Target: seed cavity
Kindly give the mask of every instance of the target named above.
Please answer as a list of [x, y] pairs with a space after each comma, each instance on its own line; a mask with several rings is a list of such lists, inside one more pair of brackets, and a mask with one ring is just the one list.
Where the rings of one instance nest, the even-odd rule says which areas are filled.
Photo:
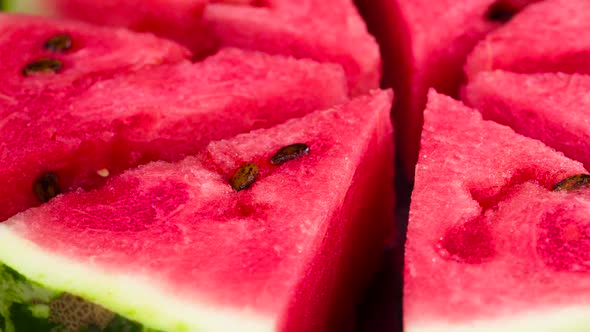
[[30, 63], [25, 66], [22, 72], [24, 76], [30, 76], [38, 74], [46, 74], [55, 73], [60, 72], [63, 66], [62, 62], [54, 59], [49, 58], [45, 58]]
[[271, 158], [270, 162], [275, 165], [279, 165], [284, 163], [298, 158], [309, 153], [310, 149], [308, 145], [303, 143], [297, 143], [285, 146], [278, 150], [276, 154]]
[[247, 163], [239, 168], [231, 180], [230, 183], [233, 189], [239, 192], [240, 191], [248, 188], [255, 182], [257, 174], [259, 173], [259, 168], [256, 164], [252, 163]]
[[44, 48], [50, 51], [59, 52], [64, 52], [69, 50], [72, 46], [72, 41], [71, 37], [67, 34], [59, 34], [47, 40], [44, 44]]
[[580, 189], [586, 187], [590, 185], [590, 175], [586, 174], [578, 174], [566, 178], [558, 183], [553, 187], [553, 191], [572, 191]]
[[61, 190], [59, 184], [59, 178], [55, 172], [48, 172], [43, 174], [35, 180], [33, 186], [33, 190], [40, 202], [45, 203], [61, 193]]

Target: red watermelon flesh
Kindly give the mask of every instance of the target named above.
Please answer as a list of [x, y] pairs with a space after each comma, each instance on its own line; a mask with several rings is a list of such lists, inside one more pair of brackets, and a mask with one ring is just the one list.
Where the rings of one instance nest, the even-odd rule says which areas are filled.
[[484, 117], [509, 126], [520, 134], [540, 140], [546, 144], [562, 152], [567, 156], [583, 163], [586, 168], [590, 168], [590, 126], [587, 121], [590, 115], [590, 76], [577, 74], [550, 73], [536, 74], [526, 74], [512, 73], [498, 70], [491, 72], [483, 72], [477, 75], [466, 87], [464, 97], [466, 103], [481, 111]]
[[[189, 57], [189, 52], [183, 47], [172, 42], [157, 38], [151, 35], [133, 33], [123, 29], [99, 28], [82, 23], [72, 22], [63, 20], [59, 21], [40, 17], [0, 14], [0, 69], [3, 74], [2, 84], [0, 88], [0, 103], [15, 105], [37, 97], [40, 92], [50, 90], [62, 93], [77, 85], [89, 85], [96, 80], [108, 78], [123, 72], [135, 71], [155, 65], [180, 62]], [[52, 59], [60, 62], [59, 75], [43, 74], [30, 71], [31, 75], [24, 75], [25, 67], [42, 59]], [[53, 38], [66, 35], [70, 42], [67, 48], [65, 42], [52, 44], [48, 49], [47, 43]], [[0, 114], [4, 114], [4, 110], [0, 110]]]
[[406, 331], [584, 331], [590, 326], [588, 317], [590, 286], [588, 249], [590, 245], [588, 214], [590, 206], [590, 194], [586, 192], [555, 192], [551, 190], [556, 183], [569, 176], [587, 172], [580, 163], [567, 158], [538, 141], [518, 135], [509, 128], [481, 118], [478, 112], [434, 91], [429, 94], [429, 102], [426, 110], [421, 152], [417, 168], [407, 236], [404, 285], [404, 318]]
[[353, 95], [361, 93], [378, 86], [380, 78], [380, 64], [379, 49], [375, 41], [368, 33], [365, 25], [353, 4], [352, 0], [266, 0], [266, 7], [238, 6], [220, 3], [207, 6], [203, 18], [206, 28], [212, 30], [219, 44], [264, 51], [274, 54], [287, 54], [302, 58], [309, 57], [318, 61], [340, 63], [345, 69]]
[[104, 0], [92, 2], [85, 0], [42, 0], [36, 1], [43, 4], [45, 11], [57, 13], [62, 16], [74, 18], [102, 25], [118, 27], [127, 27], [136, 31], [148, 31], [181, 43], [198, 53], [210, 50], [214, 46], [203, 31], [202, 16], [207, 0], [127, 0], [123, 1], [117, 0]]
[[500, 25], [502, 21], [489, 14], [490, 10], [503, 13], [502, 19], [506, 19], [506, 15], [514, 13], [521, 8], [512, 2], [489, 0], [466, 1], [442, 0], [437, 1], [425, 0], [395, 1], [388, 0], [356, 0], [371, 31], [377, 38], [380, 44], [384, 63], [384, 85], [393, 87], [396, 92], [396, 102], [394, 115], [397, 131], [396, 141], [400, 144], [399, 149], [400, 157], [408, 176], [413, 178], [415, 165], [417, 160], [423, 119], [422, 112], [426, 103], [427, 89], [434, 86], [438, 91], [457, 97], [459, 88], [463, 81], [462, 69], [467, 56], [478, 41], [487, 33]]
[[68, 191], [77, 187], [92, 188], [103, 183], [107, 176], [116, 174], [130, 167], [154, 160], [177, 160], [186, 155], [195, 153], [212, 139], [221, 139], [257, 128], [268, 127], [294, 117], [301, 116], [318, 108], [324, 108], [347, 100], [346, 77], [339, 66], [318, 64], [310, 60], [301, 60], [233, 49], [226, 49], [200, 63], [193, 64], [186, 62], [167, 66], [163, 65], [129, 75], [123, 75], [111, 80], [102, 81], [68, 99], [56, 102], [52, 99], [56, 94], [36, 99], [24, 107], [15, 106], [9, 109], [10, 116], [3, 119], [0, 133], [2, 140], [0, 159], [0, 220], [4, 220], [15, 213], [39, 204], [41, 200], [34, 194], [33, 185], [46, 174], [56, 173], [61, 191]]
[[[155, 162], [124, 173], [100, 189], [88, 192], [79, 191], [59, 196], [41, 207], [20, 214], [0, 225], [0, 261], [43, 286], [79, 295], [147, 326], [166, 331], [234, 331], [335, 331], [350, 325], [352, 300], [371, 268], [393, 223], [393, 144], [390, 120], [391, 92], [375, 92], [330, 110], [317, 112], [269, 129], [259, 130], [227, 140], [212, 143], [202, 152], [177, 163]], [[228, 183], [238, 169], [249, 162], [255, 163], [261, 168], [256, 180], [248, 189], [236, 192]], [[273, 165], [268, 161], [279, 148], [294, 143], [306, 143], [309, 147], [309, 153], [280, 165]], [[12, 254], [18, 250], [25, 261]]]
[[526, 73], [543, 72], [590, 73], [590, 38], [587, 38], [590, 30], [590, 2], [586, 0], [547, 0], [529, 6], [506, 25], [490, 34], [475, 47], [465, 66], [465, 71], [469, 79], [473, 79], [478, 72], [500, 69], [516, 72]]
[[[219, 47], [228, 46], [261, 51], [274, 54], [290, 55], [300, 58], [311, 58], [321, 62], [334, 62], [342, 65], [347, 73], [351, 90], [355, 95], [378, 87], [380, 76], [380, 65], [379, 49], [374, 39], [368, 33], [365, 25], [351, 0], [284, 0], [214, 1], [206, 6], [201, 19], [186, 8], [201, 8], [204, 0], [176, 0], [169, 4], [162, 0], [123, 2], [119, 1], [57, 0], [34, 0], [56, 8], [56, 11], [62, 16], [87, 20], [96, 24], [123, 26], [142, 31], [151, 31], [162, 36], [168, 37], [186, 45], [198, 56], [209, 54]], [[142, 22], [139, 26], [136, 21]]]

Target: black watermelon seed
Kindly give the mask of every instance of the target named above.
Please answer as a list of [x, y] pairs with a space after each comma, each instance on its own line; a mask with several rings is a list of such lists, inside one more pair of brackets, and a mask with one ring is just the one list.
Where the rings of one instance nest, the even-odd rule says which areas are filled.
[[238, 169], [233, 177], [230, 182], [231, 185], [234, 190], [239, 191], [246, 189], [252, 185], [255, 181], [257, 175], [259, 171], [259, 167], [253, 163], [247, 163]]
[[578, 174], [566, 178], [558, 183], [553, 187], [553, 191], [571, 191], [579, 189], [590, 185], [590, 175], [586, 174]]
[[67, 34], [59, 34], [47, 40], [44, 44], [44, 48], [51, 51], [58, 52], [63, 52], [69, 50], [72, 46], [72, 41], [71, 37]]
[[29, 76], [37, 74], [55, 73], [59, 72], [62, 68], [62, 62], [57, 60], [48, 58], [44, 58], [27, 64], [23, 70], [23, 76]]
[[485, 15], [486, 19], [492, 21], [504, 23], [509, 21], [516, 14], [518, 10], [510, 5], [503, 1], [498, 1], [491, 5], [488, 9]]
[[278, 150], [276, 154], [271, 158], [271, 164], [278, 165], [282, 164], [288, 161], [294, 160], [301, 156], [309, 153], [310, 149], [308, 145], [303, 143], [296, 143], [294, 144], [288, 145]]
[[56, 196], [61, 193], [58, 176], [55, 172], [48, 172], [43, 174], [35, 180], [33, 186], [33, 190], [40, 202], [44, 203], [48, 201]]

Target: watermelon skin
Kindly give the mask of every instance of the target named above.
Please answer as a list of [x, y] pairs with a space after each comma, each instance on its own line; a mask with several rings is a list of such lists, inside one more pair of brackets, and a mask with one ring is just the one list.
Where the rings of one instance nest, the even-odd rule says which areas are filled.
[[352, 95], [357, 95], [379, 86], [381, 62], [377, 43], [369, 33], [352, 0], [295, 0], [213, 1], [203, 8], [205, 0], [175, 0], [171, 2], [160, 0], [122, 2], [113, 0], [103, 1], [71, 0], [35, 0], [45, 7], [53, 8], [49, 13], [54, 12], [59, 16], [85, 20], [100, 25], [124, 26], [139, 31], [150, 31], [188, 46], [198, 59], [210, 54], [222, 47], [235, 47], [303, 58], [310, 58], [320, 62], [331, 62], [341, 64], [346, 71]]
[[40, 203], [32, 188], [37, 178], [47, 172], [56, 172], [63, 192], [79, 188], [93, 188], [103, 184], [109, 175], [115, 175], [128, 168], [154, 160], [180, 160], [183, 156], [196, 153], [211, 140], [224, 138], [254, 129], [268, 127], [294, 117], [298, 117], [318, 108], [324, 108], [346, 101], [348, 93], [345, 75], [337, 65], [322, 65], [309, 60], [300, 60], [232, 49], [226, 49], [200, 63], [185, 62], [173, 65], [165, 65], [99, 82], [85, 89], [69, 93], [62, 99], [60, 93], [46, 93], [3, 110], [7, 116], [0, 130], [2, 138], [2, 152], [0, 156], [0, 220]]
[[[352, 310], [352, 297], [374, 267], [371, 261], [379, 256], [382, 244], [393, 225], [393, 157], [392, 130], [389, 116], [391, 92], [375, 92], [334, 109], [310, 114], [269, 129], [259, 130], [227, 140], [212, 143], [199, 154], [176, 163], [155, 162], [126, 172], [110, 181], [105, 187], [89, 192], [79, 191], [59, 196], [48, 203], [20, 214], [0, 225], [0, 261], [25, 277], [48, 288], [77, 295], [152, 328], [168, 331], [327, 331], [343, 320], [343, 309]], [[259, 179], [248, 189], [236, 193], [227, 182], [244, 162], [256, 162], [260, 167]], [[268, 161], [278, 148], [294, 142], [306, 142], [310, 147], [309, 154], [279, 166], [273, 166]]]
[[418, 155], [423, 118], [422, 112], [426, 103], [427, 89], [434, 86], [438, 91], [457, 97], [460, 86], [463, 82], [462, 68], [467, 56], [478, 41], [494, 28], [498, 27], [501, 23], [485, 19], [488, 8], [496, 2], [492, 0], [462, 1], [445, 0], [441, 1], [420, 0], [402, 1], [377, 0], [357, 0], [356, 2], [366, 20], [370, 30], [376, 37], [381, 47], [381, 53], [384, 60], [383, 85], [393, 87], [396, 92], [395, 110], [393, 114], [395, 123], [399, 155], [407, 176], [412, 179]]
[[500, 69], [522, 73], [550, 72], [581, 73], [590, 74], [590, 38], [585, 38], [590, 27], [590, 2], [583, 0], [547, 0], [529, 6], [506, 25], [490, 34], [476, 46], [465, 64], [465, 71], [470, 81], [480, 72]]
[[492, 72], [483, 72], [478, 75], [465, 88], [464, 100], [482, 113], [485, 118], [511, 127], [520, 134], [540, 140], [549, 146], [564, 153], [568, 157], [583, 163], [586, 168], [590, 168], [590, 159], [588, 151], [590, 151], [590, 128], [586, 123], [590, 110], [590, 76], [586, 75], [557, 73], [527, 74], [514, 73], [497, 70]]
[[[0, 264], [0, 280], [2, 280], [1, 298], [3, 299], [0, 305], [1, 331], [32, 331], [41, 332], [58, 330], [88, 332], [92, 331], [87, 324], [73, 324], [72, 320], [59, 315], [64, 312], [57, 308], [73, 299], [71, 295], [50, 290], [26, 278], [14, 270], [7, 266]], [[100, 308], [86, 301], [80, 311], [71, 316], [79, 315], [83, 321], [89, 322], [93, 321], [95, 326], [100, 327], [105, 332], [125, 331], [148, 332], [157, 332], [125, 318], [108, 312], [104, 308]], [[102, 309], [103, 318], [96, 314]], [[60, 318], [65, 318], [62, 323], [58, 322]], [[77, 305], [82, 304], [78, 299]]]
[[[63, 20], [59, 21], [40, 17], [0, 13], [0, 47], [3, 51], [0, 56], [0, 69], [3, 74], [3, 83], [0, 89], [0, 103], [9, 105], [37, 98], [42, 91], [52, 91], [63, 93], [75, 87], [85, 87], [100, 79], [107, 79], [122, 73], [137, 71], [157, 65], [184, 61], [191, 55], [185, 48], [175, 43], [157, 38], [151, 35], [133, 33], [123, 29], [101, 28], [82, 23]], [[30, 63], [45, 58], [52, 58], [63, 62], [58, 81], [55, 75], [45, 75], [23, 76], [23, 69]], [[44, 48], [44, 43], [52, 37], [66, 32], [72, 39], [72, 48], [63, 52], [54, 52]], [[5, 108], [1, 108], [2, 117], [6, 116]]]
[[404, 282], [404, 322], [406, 331], [586, 331], [590, 325], [587, 313], [590, 306], [587, 299], [590, 291], [588, 258], [585, 249], [590, 243], [583, 231], [587, 229], [588, 191], [554, 192], [550, 189], [560, 180], [570, 175], [587, 172], [580, 163], [567, 158], [538, 141], [518, 135], [509, 128], [490, 121], [483, 121], [479, 113], [450, 98], [431, 91], [426, 111], [421, 153], [417, 168], [407, 237]]

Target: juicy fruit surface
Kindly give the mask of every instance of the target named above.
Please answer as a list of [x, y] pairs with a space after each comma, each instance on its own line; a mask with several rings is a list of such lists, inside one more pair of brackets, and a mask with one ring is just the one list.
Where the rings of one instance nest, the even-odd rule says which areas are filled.
[[557, 73], [535, 74], [523, 74], [499, 71], [479, 73], [466, 87], [464, 97], [467, 103], [480, 111], [484, 117], [509, 126], [520, 134], [540, 140], [546, 144], [562, 152], [567, 156], [583, 163], [586, 168], [590, 168], [590, 159], [589, 155], [590, 147], [590, 128], [586, 120], [590, 114], [590, 76], [586, 75]]
[[36, 0], [32, 2], [51, 8], [45, 12], [86, 21], [101, 25], [130, 28], [135, 31], [152, 32], [159, 36], [171, 39], [181, 43], [197, 53], [215, 46], [206, 37], [203, 31], [202, 16], [207, 0], [128, 0], [124, 1], [114, 0], [91, 1], [83, 0]]
[[322, 62], [332, 62], [341, 64], [346, 71], [352, 93], [357, 94], [378, 87], [380, 76], [380, 66], [379, 49], [373, 38], [369, 35], [361, 18], [351, 0], [274, 0], [252, 1], [213, 1], [205, 6], [203, 0], [177, 0], [170, 2], [159, 0], [126, 2], [122, 7], [118, 1], [54, 0], [37, 0], [55, 8], [60, 15], [87, 20], [94, 23], [128, 27], [141, 31], [151, 31], [161, 36], [167, 37], [185, 44], [198, 56], [209, 54], [219, 47], [230, 46], [276, 54], [291, 55], [300, 58], [310, 58]]
[[297, 57], [309, 57], [318, 61], [327, 61], [341, 64], [347, 73], [352, 94], [364, 93], [370, 89], [378, 87], [380, 76], [380, 64], [379, 49], [375, 41], [368, 33], [366, 27], [351, 0], [306, 0], [302, 1], [284, 0], [267, 0], [264, 7], [242, 6], [221, 3], [208, 5], [203, 18], [205, 26], [214, 33], [220, 44], [264, 51], [275, 54], [288, 54]]
[[25, 105], [16, 105], [5, 109], [10, 115], [3, 119], [0, 133], [3, 142], [0, 157], [0, 220], [4, 220], [13, 214], [40, 203], [33, 190], [35, 181], [49, 172], [55, 173], [61, 190], [66, 191], [81, 187], [92, 188], [104, 183], [108, 176], [117, 174], [130, 167], [153, 160], [178, 160], [185, 155], [194, 154], [211, 140], [224, 138], [253, 129], [268, 127], [294, 117], [301, 116], [317, 108], [324, 108], [347, 100], [346, 79], [341, 69], [334, 65], [322, 65], [309, 60], [299, 60], [246, 51], [227, 49], [201, 62], [193, 64], [187, 62], [160, 66], [96, 83], [85, 89], [65, 97], [59, 93], [43, 93]]
[[[462, 68], [467, 56], [478, 41], [503, 22], [489, 17], [489, 9], [499, 1], [491, 0], [465, 1], [431, 1], [427, 0], [403, 1], [373, 0], [375, 1], [357, 1], [367, 20], [371, 32], [375, 34], [380, 44], [384, 62], [384, 81], [386, 86], [393, 86], [397, 96], [394, 115], [396, 126], [396, 142], [403, 142], [399, 147], [399, 153], [408, 177], [413, 178], [415, 164], [417, 160], [423, 119], [422, 113], [426, 102], [427, 89], [432, 86], [442, 93], [457, 97], [460, 86], [463, 82]], [[505, 4], [504, 13], [514, 14], [521, 8], [515, 4]]]
[[[539, 142], [519, 135], [507, 127], [483, 120], [480, 114], [447, 97], [431, 92], [425, 115], [425, 122], [420, 159], [417, 167], [415, 189], [413, 193], [406, 249], [404, 319], [407, 330], [440, 330], [464, 327], [494, 330], [511, 327], [515, 330], [536, 327], [549, 330], [575, 326], [573, 322], [561, 321], [563, 326], [549, 326], [551, 313], [564, 309], [589, 307], [588, 258], [585, 249], [589, 244], [587, 216], [590, 207], [587, 192], [552, 192], [553, 186], [567, 176], [587, 172], [580, 163], [570, 160]], [[540, 314], [530, 319], [525, 318], [530, 314]], [[588, 324], [579, 319], [576, 324]]]
[[530, 5], [504, 26], [491, 33], [476, 46], [465, 65], [465, 71], [469, 79], [473, 79], [478, 72], [500, 69], [516, 72], [527, 73], [543, 72], [590, 73], [590, 40], [587, 36], [587, 32], [590, 28], [590, 2], [583, 0], [548, 0]]
[[[121, 73], [133, 71], [159, 64], [181, 62], [189, 56], [189, 52], [177, 44], [150, 35], [133, 33], [123, 29], [114, 29], [95, 27], [82, 23], [52, 20], [40, 17], [0, 14], [0, 46], [3, 50], [0, 55], [0, 68], [4, 81], [0, 89], [0, 105], [4, 105], [25, 107], [26, 102], [38, 97], [39, 92], [50, 90], [64, 93], [76, 86], [87, 86], [97, 80], [111, 77]], [[59, 75], [47, 72], [25, 76], [23, 72], [28, 65], [43, 59], [52, 59], [60, 62]], [[50, 49], [46, 46], [47, 41], [59, 35], [67, 35], [71, 40], [71, 47], [62, 50]], [[3, 106], [0, 111], [3, 118], [8, 114]]]
[[[279, 329], [290, 331], [324, 330], [333, 290], [348, 285], [348, 273], [363, 265], [364, 255], [353, 258], [368, 248], [376, 255], [392, 223], [392, 146], [389, 116], [391, 93], [377, 92], [328, 111], [317, 112], [272, 128], [238, 136], [234, 139], [212, 143], [196, 157], [189, 157], [176, 164], [157, 162], [126, 172], [98, 190], [63, 195], [38, 208], [29, 210], [0, 225], [0, 259], [13, 268], [47, 286], [76, 294], [81, 293], [107, 308], [128, 313], [131, 317], [163, 330], [176, 330], [180, 323], [188, 330], [235, 322], [232, 316], [263, 317], [259, 330]], [[259, 177], [250, 188], [237, 193], [229, 184], [229, 179], [245, 162], [253, 162], [260, 166]], [[269, 160], [278, 149], [294, 142], [307, 142], [310, 153], [280, 165], [272, 165]], [[48, 252], [62, 263], [63, 269], [49, 268], [37, 259]], [[25, 262], [13, 255], [14, 248], [6, 243], [20, 243], [30, 259]], [[206, 319], [198, 306], [223, 311], [227, 316]], [[139, 289], [144, 296], [141, 300], [128, 295]], [[107, 273], [99, 287], [90, 282]], [[369, 220], [364, 209], [371, 211]], [[180, 301], [185, 307], [174, 306]]]

